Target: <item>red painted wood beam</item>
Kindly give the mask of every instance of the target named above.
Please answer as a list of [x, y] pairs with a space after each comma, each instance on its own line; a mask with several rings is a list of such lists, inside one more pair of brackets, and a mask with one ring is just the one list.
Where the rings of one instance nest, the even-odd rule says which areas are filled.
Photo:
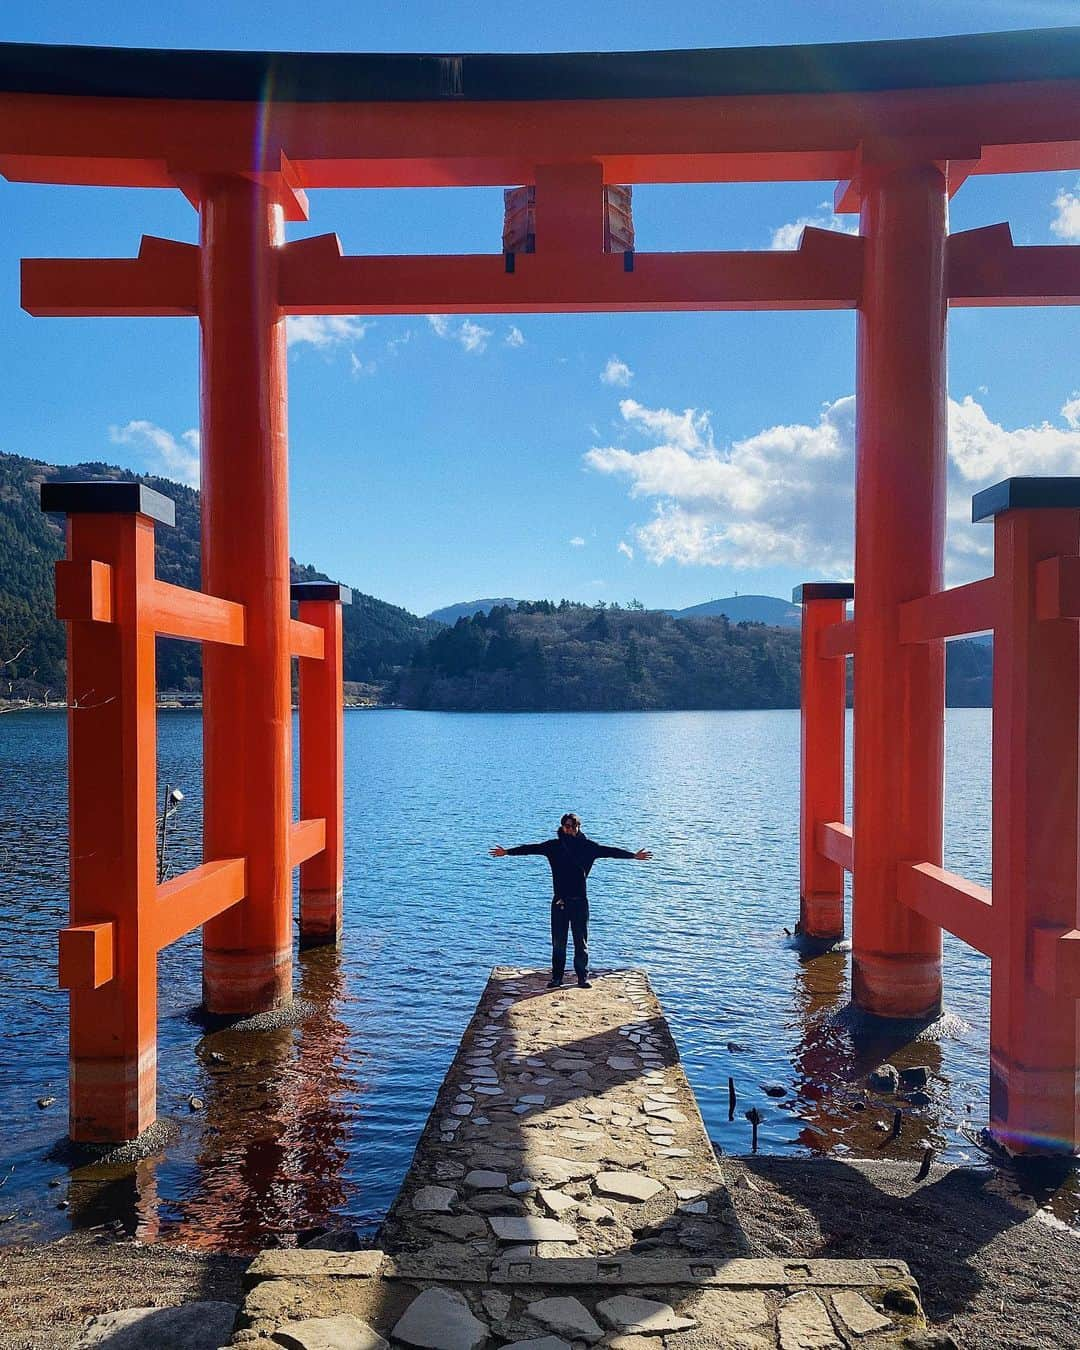
[[58, 986], [63, 989], [97, 989], [110, 982], [115, 976], [116, 921], [72, 925], [59, 931], [59, 959]]
[[825, 857], [832, 861], [849, 873], [853, 869], [853, 836], [851, 827], [843, 822], [834, 821], [819, 823], [816, 829], [816, 843], [818, 851]]
[[1025, 306], [1080, 304], [1080, 245], [1018, 246], [1013, 245], [1009, 224], [1001, 223], [952, 235], [948, 240], [947, 277], [950, 306]]
[[832, 624], [820, 632], [817, 645], [817, 656], [824, 658], [838, 658], [853, 654], [855, 650], [856, 632], [854, 618]]
[[113, 570], [108, 564], [93, 560], [62, 560], [55, 563], [56, 613], [59, 619], [77, 622], [112, 622], [114, 617], [113, 594]]
[[[279, 303], [291, 314], [487, 313], [835, 309], [857, 307], [860, 292], [862, 239], [807, 227], [798, 251], [667, 253], [634, 253], [632, 271], [626, 271], [626, 255], [560, 250], [517, 256], [509, 273], [503, 255], [345, 256], [335, 235], [318, 236], [285, 245], [281, 252]], [[137, 259], [24, 259], [22, 263], [22, 307], [35, 316], [184, 316], [198, 313], [198, 247], [144, 235]], [[1007, 223], [954, 235], [948, 242], [948, 283], [951, 306], [1000, 306], [1080, 303], [1080, 246], [1013, 246]]]
[[322, 818], [294, 821], [290, 834], [290, 867], [294, 868], [324, 850], [326, 846], [326, 821]]
[[985, 955], [992, 956], [994, 945], [994, 917], [990, 890], [929, 863], [900, 865], [898, 876], [898, 898], [901, 904], [948, 931]]
[[634, 253], [631, 270], [627, 270], [630, 255], [559, 251], [517, 255], [510, 273], [503, 255], [388, 256], [380, 257], [342, 256], [336, 236], [322, 236], [284, 246], [279, 276], [279, 300], [286, 313], [378, 314], [383, 313], [491, 313], [853, 308], [858, 304], [862, 248], [858, 237], [807, 228], [798, 252]]
[[1080, 1000], [1080, 930], [1063, 928], [1041, 924], [1033, 929], [1033, 974], [1035, 983], [1047, 994]]
[[144, 235], [137, 259], [23, 259], [21, 264], [22, 306], [32, 315], [44, 317], [98, 316], [195, 316], [198, 312], [198, 248], [193, 245]]
[[148, 588], [140, 613], [140, 621], [158, 634], [231, 646], [244, 646], [246, 622], [244, 605], [156, 580]]
[[325, 642], [324, 629], [313, 624], [290, 619], [290, 652], [293, 657], [321, 660], [324, 656]]
[[916, 143], [920, 156], [940, 160], [960, 158], [963, 145], [981, 145], [980, 174], [1080, 169], [1080, 83], [1059, 80], [1001, 85], [863, 92], [504, 102], [256, 103], [10, 94], [0, 96], [0, 172], [13, 180], [164, 187], [174, 183], [170, 165], [197, 166], [200, 172], [237, 173], [276, 169], [282, 152], [295, 165], [302, 187], [498, 185], [530, 182], [536, 165], [586, 157], [604, 162], [608, 182], [767, 181], [850, 178], [856, 146], [868, 138]]
[[1080, 618], [1080, 556], [1072, 555], [1044, 559], [1036, 565], [1036, 614], [1041, 621], [1062, 618]]
[[990, 577], [970, 584], [941, 591], [903, 603], [899, 606], [901, 643], [918, 643], [993, 629], [997, 604], [994, 578]]
[[205, 863], [157, 887], [152, 926], [159, 951], [236, 904], [246, 895], [246, 861], [240, 857]]
[[[627, 270], [629, 255], [560, 251], [517, 256], [511, 273], [503, 255], [343, 256], [336, 235], [319, 236], [285, 245], [280, 251], [279, 304], [291, 314], [492, 313], [854, 308], [858, 302], [862, 251], [860, 238], [807, 227], [798, 251], [632, 254], [633, 270]], [[139, 260], [24, 260], [22, 302], [27, 311], [39, 316], [195, 314], [198, 306], [198, 249], [185, 243], [162, 249], [166, 241], [144, 239]]]

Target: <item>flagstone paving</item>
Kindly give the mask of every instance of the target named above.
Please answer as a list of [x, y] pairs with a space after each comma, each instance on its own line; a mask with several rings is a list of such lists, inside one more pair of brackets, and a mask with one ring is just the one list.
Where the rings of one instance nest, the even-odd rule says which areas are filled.
[[547, 973], [496, 967], [442, 1087], [404, 1183], [379, 1234], [380, 1252], [264, 1252], [253, 1264], [235, 1345], [302, 1344], [304, 1322], [344, 1317], [358, 1348], [377, 1345], [377, 1338], [430, 1350], [468, 1350], [511, 1344], [544, 1350], [610, 1345], [613, 1350], [833, 1350], [913, 1344], [924, 1324], [916, 1285], [901, 1261], [752, 1260], [666, 1021], [643, 973], [625, 970], [594, 977], [592, 989], [545, 989]]

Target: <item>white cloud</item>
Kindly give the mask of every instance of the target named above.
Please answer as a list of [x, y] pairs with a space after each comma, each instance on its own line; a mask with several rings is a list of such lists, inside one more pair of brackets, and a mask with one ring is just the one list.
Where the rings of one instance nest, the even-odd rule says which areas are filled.
[[634, 557], [634, 550], [624, 539], [617, 544], [617, 551], [632, 561]]
[[802, 216], [795, 221], [784, 224], [772, 231], [770, 250], [779, 251], [793, 250], [798, 248], [804, 227], [809, 226], [849, 234], [858, 234], [858, 218], [839, 216], [832, 212], [824, 212], [814, 216]]
[[633, 379], [634, 373], [630, 367], [624, 361], [613, 355], [608, 360], [600, 376], [602, 382], [609, 385], [623, 387], [628, 387]]
[[376, 372], [377, 366], [375, 361], [364, 362], [359, 359], [355, 352], [349, 352], [351, 375], [355, 378], [372, 375]]
[[1080, 241], [1080, 191], [1069, 191], [1062, 189], [1054, 199], [1053, 204], [1056, 213], [1050, 224], [1050, 232], [1066, 242]]
[[439, 338], [456, 340], [467, 353], [482, 353], [486, 350], [488, 339], [492, 336], [493, 330], [484, 327], [470, 319], [466, 319], [456, 326], [448, 315], [430, 314], [426, 316], [432, 330]]
[[515, 326], [511, 326], [509, 331], [504, 340], [506, 345], [516, 348], [525, 345], [526, 340], [521, 330]]
[[571, 547], [576, 548], [584, 548], [586, 545], [586, 541], [583, 536], [578, 535], [571, 538], [568, 542]]
[[[629, 433], [647, 437], [648, 448], [595, 447], [584, 456], [589, 468], [628, 480], [632, 496], [653, 499], [654, 516], [636, 529], [636, 541], [650, 562], [749, 568], [801, 565], [817, 574], [851, 576], [853, 545], [854, 396], [846, 396], [825, 404], [815, 424], [775, 425], [720, 449], [715, 442], [709, 413], [696, 410], [647, 409], [629, 398], [619, 405]], [[950, 585], [987, 573], [992, 565], [992, 530], [970, 524], [970, 500], [973, 493], [1006, 477], [1028, 474], [1069, 475], [1080, 469], [1080, 395], [1071, 396], [1060, 412], [1064, 426], [1049, 423], [1008, 429], [994, 421], [971, 395], [949, 405], [947, 573]]]
[[471, 320], [464, 320], [458, 331], [458, 338], [466, 352], [483, 352], [486, 348], [487, 340], [492, 334], [492, 330], [485, 328]]
[[140, 451], [144, 470], [198, 488], [200, 481], [199, 434], [195, 428], [184, 431], [178, 438], [150, 421], [137, 419], [120, 426], [109, 426], [109, 437], [112, 444], [132, 447]]
[[287, 346], [292, 347], [306, 344], [322, 350], [360, 340], [373, 325], [349, 315], [296, 315], [288, 317], [286, 322]]

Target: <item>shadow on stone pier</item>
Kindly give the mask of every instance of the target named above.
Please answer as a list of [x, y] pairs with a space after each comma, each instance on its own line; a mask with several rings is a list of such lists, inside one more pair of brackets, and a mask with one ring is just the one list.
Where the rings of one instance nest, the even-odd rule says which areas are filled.
[[403, 1184], [379, 1235], [379, 1252], [265, 1251], [252, 1266], [236, 1344], [329, 1344], [331, 1334], [373, 1346], [376, 1336], [431, 1350], [474, 1350], [492, 1338], [514, 1345], [544, 1338], [543, 1350], [603, 1340], [621, 1350], [645, 1350], [636, 1337], [663, 1335], [669, 1347], [736, 1346], [757, 1350], [778, 1344], [840, 1350], [846, 1336], [869, 1346], [897, 1345], [923, 1322], [917, 1287], [904, 1263], [887, 1255], [861, 1260], [795, 1260], [753, 1256], [661, 1010], [643, 974], [626, 970], [595, 977], [592, 990], [545, 990], [546, 973], [496, 968], [446, 1077]]

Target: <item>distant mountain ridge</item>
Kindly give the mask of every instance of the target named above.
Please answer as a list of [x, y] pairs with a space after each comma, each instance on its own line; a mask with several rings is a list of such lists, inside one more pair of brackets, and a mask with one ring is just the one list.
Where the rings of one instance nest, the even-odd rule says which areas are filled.
[[772, 596], [754, 594], [750, 595], [736, 595], [709, 601], [679, 610], [667, 610], [674, 618], [681, 619], [724, 615], [733, 623], [747, 622], [779, 627], [799, 628], [801, 624], [801, 609], [790, 602]]
[[[710, 617], [724, 614], [733, 623], [747, 622], [764, 624], [768, 626], [797, 628], [801, 626], [801, 610], [790, 602], [776, 597], [756, 595], [737, 595], [708, 601], [682, 609], [657, 610], [677, 619]], [[478, 613], [487, 615], [498, 606], [515, 611], [524, 601], [503, 596], [453, 604], [433, 611], [426, 615], [427, 619], [452, 626], [461, 618], [471, 618]]]
[[520, 602], [513, 598], [503, 597], [501, 598], [487, 598], [453, 604], [435, 610], [424, 616], [427, 620], [452, 626], [461, 618], [472, 618], [475, 614], [480, 613], [486, 616], [496, 607], [504, 607], [514, 611]]

